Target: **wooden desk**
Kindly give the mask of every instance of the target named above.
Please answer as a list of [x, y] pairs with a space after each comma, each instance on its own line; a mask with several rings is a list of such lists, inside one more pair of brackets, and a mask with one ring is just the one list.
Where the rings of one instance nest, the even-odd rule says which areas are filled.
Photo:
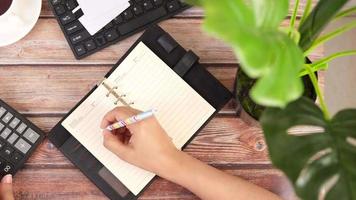
[[[138, 38], [139, 34], [99, 52], [83, 60], [75, 60], [72, 53], [48, 7], [48, 2], [44, 0], [41, 17], [32, 32], [22, 40], [10, 46], [0, 48], [0, 97], [22, 113], [42, 129], [47, 132], [93, 87], [134, 42]], [[239, 176], [280, 195], [285, 199], [294, 199], [294, 193], [287, 180], [279, 171], [273, 168], [268, 158], [268, 154], [261, 130], [257, 127], [251, 126], [235, 115], [235, 103], [230, 103], [221, 112], [194, 140], [185, 151], [206, 163], [232, 174]], [[46, 139], [14, 179], [16, 199], [107, 199], [104, 195]], [[193, 50], [201, 57], [201, 61], [224, 85], [232, 90], [236, 71], [238, 65], [230, 48], [222, 42], [208, 36], [201, 31], [202, 11], [198, 9], [192, 9], [160, 24], [163, 28], [174, 36], [185, 48]], [[183, 188], [162, 179], [157, 179], [144, 194], [140, 199], [198, 199], [192, 194]], [[313, 57], [318, 57], [321, 53], [317, 52]]]

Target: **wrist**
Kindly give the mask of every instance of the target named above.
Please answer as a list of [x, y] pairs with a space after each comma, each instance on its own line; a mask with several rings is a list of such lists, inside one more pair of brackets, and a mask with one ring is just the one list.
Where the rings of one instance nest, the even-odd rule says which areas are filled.
[[180, 166], [182, 165], [183, 161], [182, 162], [185, 153], [177, 149], [175, 149], [168, 153], [165, 154], [161, 157], [158, 168], [155, 173], [156, 174], [161, 177], [169, 180], [173, 177], [170, 177], [178, 172], [177, 171], [181, 168]]

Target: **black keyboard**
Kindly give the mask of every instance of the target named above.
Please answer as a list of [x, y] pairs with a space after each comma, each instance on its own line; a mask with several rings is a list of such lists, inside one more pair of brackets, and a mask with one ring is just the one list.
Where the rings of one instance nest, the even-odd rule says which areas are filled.
[[59, 24], [76, 58], [80, 59], [90, 55], [102, 49], [126, 38], [146, 28], [151, 24], [164, 20], [190, 7], [178, 0], [130, 0], [130, 7], [118, 16], [92, 37], [89, 33], [78, 20], [84, 13], [80, 10], [74, 13], [71, 11], [79, 5], [75, 0], [49, 0], [51, 6]]
[[0, 99], [0, 179], [7, 174], [11, 174], [14, 175], [18, 169], [22, 167], [31, 154], [42, 141], [44, 137], [44, 133], [29, 121], [26, 119], [4, 102]]

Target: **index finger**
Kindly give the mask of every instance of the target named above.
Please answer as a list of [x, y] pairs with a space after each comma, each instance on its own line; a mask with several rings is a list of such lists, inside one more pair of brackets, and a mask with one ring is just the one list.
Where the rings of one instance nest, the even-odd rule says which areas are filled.
[[129, 107], [116, 107], [105, 115], [101, 123], [101, 126], [99, 126], [103, 129], [112, 124], [120, 120], [122, 120], [133, 116], [139, 113], [139, 111]]

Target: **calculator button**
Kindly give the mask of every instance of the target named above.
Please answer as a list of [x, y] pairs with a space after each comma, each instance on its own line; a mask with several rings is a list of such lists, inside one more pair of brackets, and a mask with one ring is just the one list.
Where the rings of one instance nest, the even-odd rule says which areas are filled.
[[0, 131], [6, 126], [0, 122]]
[[20, 122], [21, 121], [17, 118], [15, 118], [11, 121], [10, 126], [11, 128], [15, 129], [18, 125]]
[[40, 136], [39, 134], [34, 131], [30, 128], [28, 129], [27, 129], [23, 136], [24, 137], [32, 143], [34, 144]]
[[13, 166], [9, 164], [4, 161], [0, 161], [0, 177], [2, 177], [8, 174], [12, 174], [13, 172]]
[[2, 121], [6, 123], [6, 124], [12, 119], [13, 115], [12, 114], [8, 112], [3, 118]]
[[23, 157], [22, 155], [17, 152], [14, 152], [12, 156], [11, 157], [11, 161], [13, 164], [17, 164]]
[[7, 139], [7, 137], [11, 134], [11, 130], [8, 128], [7, 128], [1, 133], [0, 137], [4, 138], [2, 139]]
[[21, 138], [16, 142], [16, 144], [14, 146], [15, 148], [24, 154], [26, 154], [31, 147], [31, 145]]
[[0, 117], [1, 117], [5, 114], [6, 110], [5, 108], [1, 107], [0, 110]]
[[16, 131], [20, 134], [22, 134], [27, 127], [27, 125], [25, 123], [21, 123], [21, 124], [17, 129]]
[[0, 140], [0, 150], [5, 146], [5, 142], [4, 142]]
[[5, 146], [0, 152], [0, 154], [3, 158], [8, 159], [10, 159], [10, 156], [14, 150], [14, 149], [9, 146]]
[[14, 133], [8, 138], [8, 140], [7, 141], [11, 144], [13, 144], [19, 136], [20, 135], [18, 135]]

